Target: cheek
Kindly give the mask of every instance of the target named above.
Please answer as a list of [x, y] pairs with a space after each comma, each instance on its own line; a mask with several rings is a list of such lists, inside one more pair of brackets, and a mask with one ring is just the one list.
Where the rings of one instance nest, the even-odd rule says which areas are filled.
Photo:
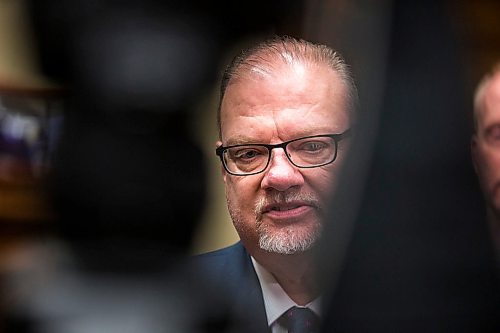
[[336, 180], [338, 176], [338, 168], [330, 167], [331, 168], [314, 169], [310, 169], [315, 171], [312, 173], [305, 175], [306, 181], [319, 196], [324, 200], [328, 199], [330, 195], [334, 192], [337, 182]]
[[489, 185], [494, 185], [490, 183], [500, 180], [500, 152], [491, 150], [484, 149], [480, 152], [479, 165], [478, 163], [479, 171], [479, 175], [481, 179]]
[[227, 176], [225, 182], [226, 190], [226, 194], [231, 200], [234, 205], [237, 205], [240, 210], [245, 210], [247, 206], [252, 208], [252, 210], [256, 200], [257, 195], [257, 191], [259, 187], [259, 183], [256, 179], [252, 179], [251, 176], [241, 177]]

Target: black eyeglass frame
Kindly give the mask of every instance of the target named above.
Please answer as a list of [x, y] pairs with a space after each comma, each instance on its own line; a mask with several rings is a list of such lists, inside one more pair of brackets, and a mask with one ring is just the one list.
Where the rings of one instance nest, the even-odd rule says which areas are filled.
[[[292, 165], [296, 167], [305, 169], [310, 168], [314, 168], [324, 166], [332, 163], [335, 161], [338, 154], [338, 143], [342, 140], [350, 136], [352, 130], [348, 129], [343, 132], [336, 134], [322, 134], [298, 138], [277, 144], [241, 144], [228, 146], [226, 147], [222, 145], [216, 148], [215, 153], [219, 157], [224, 168], [229, 174], [236, 176], [246, 176], [258, 174], [264, 172], [268, 167], [270, 162], [273, 149], [278, 148], [282, 148], [285, 152], [285, 154]], [[316, 138], [317, 137], [329, 137], [333, 139], [335, 144], [335, 153], [332, 160], [328, 162], [319, 165], [309, 166], [300, 166], [294, 163], [291, 159], [287, 152], [286, 148], [289, 144], [300, 140], [312, 138]], [[253, 146], [264, 147], [269, 151], [267, 163], [263, 169], [257, 172], [248, 173], [242, 174], [235, 173], [230, 171], [227, 166], [224, 160], [223, 155], [226, 150], [237, 147], [241, 147], [244, 146]]]

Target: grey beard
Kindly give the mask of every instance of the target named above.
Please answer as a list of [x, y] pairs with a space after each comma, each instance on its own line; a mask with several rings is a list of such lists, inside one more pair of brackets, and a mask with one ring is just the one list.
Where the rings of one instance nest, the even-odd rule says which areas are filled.
[[319, 227], [313, 231], [313, 232], [301, 237], [293, 233], [293, 230], [287, 230], [286, 234], [270, 234], [259, 230], [259, 245], [261, 249], [270, 252], [289, 255], [306, 251], [312, 248], [315, 243], [319, 239], [321, 227]]
[[264, 251], [288, 255], [307, 251], [312, 248], [320, 237], [322, 229], [322, 224], [316, 225], [312, 231], [306, 234], [302, 232], [298, 233], [293, 226], [279, 232], [270, 232], [266, 226], [262, 222], [262, 210], [264, 206], [271, 202], [276, 203], [284, 203], [299, 200], [305, 201], [313, 204], [313, 206], [319, 207], [319, 201], [311, 194], [290, 193], [282, 192], [277, 192], [269, 197], [263, 198], [257, 202], [255, 210], [256, 216], [256, 226], [259, 237], [259, 247]]

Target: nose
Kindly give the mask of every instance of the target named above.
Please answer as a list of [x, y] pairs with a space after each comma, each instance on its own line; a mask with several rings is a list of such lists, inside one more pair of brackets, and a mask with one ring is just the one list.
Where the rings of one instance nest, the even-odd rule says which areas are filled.
[[302, 174], [297, 167], [294, 166], [288, 159], [284, 150], [280, 148], [272, 150], [270, 164], [264, 174], [261, 184], [262, 188], [267, 189], [274, 189], [278, 191], [285, 191], [291, 188], [300, 186], [304, 184], [304, 179]]

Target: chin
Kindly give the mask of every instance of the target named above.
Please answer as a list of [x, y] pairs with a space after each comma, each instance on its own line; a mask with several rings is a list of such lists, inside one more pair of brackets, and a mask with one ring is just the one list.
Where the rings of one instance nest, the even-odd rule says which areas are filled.
[[261, 232], [259, 235], [259, 247], [263, 250], [268, 252], [289, 255], [306, 252], [313, 248], [319, 238], [320, 230], [310, 230], [306, 232], [299, 230], [284, 230], [280, 232]]

